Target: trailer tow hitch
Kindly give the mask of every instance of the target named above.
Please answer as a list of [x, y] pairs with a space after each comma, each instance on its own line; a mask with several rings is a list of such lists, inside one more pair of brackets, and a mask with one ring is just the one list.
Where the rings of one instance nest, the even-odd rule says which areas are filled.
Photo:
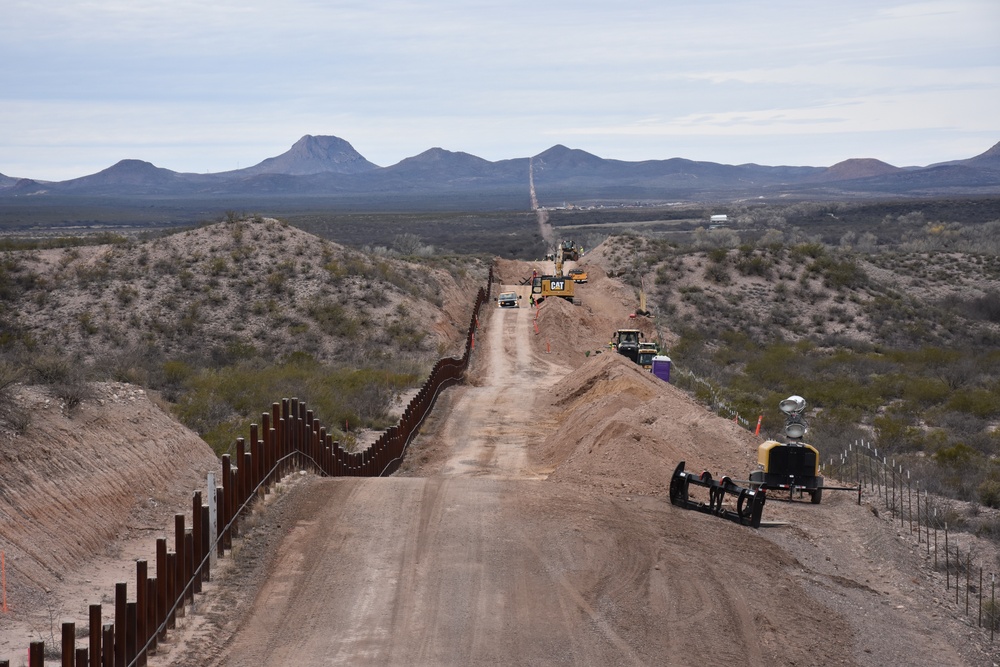
[[[671, 503], [678, 506], [711, 514], [745, 525], [756, 528], [760, 527], [762, 511], [766, 500], [766, 489], [762, 486], [756, 490], [739, 486], [726, 475], [720, 480], [714, 480], [709, 472], [705, 471], [698, 475], [684, 471], [685, 462], [681, 461], [676, 468], [671, 479], [669, 492]], [[689, 499], [689, 488], [691, 484], [708, 488], [709, 500], [708, 504]], [[736, 510], [723, 509], [723, 500], [727, 494], [737, 496]]]

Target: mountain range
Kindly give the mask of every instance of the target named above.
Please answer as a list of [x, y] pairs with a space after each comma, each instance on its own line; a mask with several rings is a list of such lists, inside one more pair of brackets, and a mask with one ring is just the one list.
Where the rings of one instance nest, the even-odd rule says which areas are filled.
[[588, 152], [557, 145], [537, 155], [492, 162], [467, 153], [434, 148], [384, 168], [370, 162], [340, 137], [304, 135], [286, 152], [244, 169], [206, 174], [175, 172], [138, 159], [125, 159], [97, 173], [65, 181], [49, 182], [0, 175], [0, 198], [31, 196], [35, 201], [70, 196], [89, 196], [123, 198], [211, 198], [278, 199], [294, 197], [405, 199], [409, 197], [461, 196], [464, 200], [509, 201], [520, 209], [527, 198], [530, 172], [541, 205], [571, 200], [576, 202], [722, 200], [750, 197], [847, 198], [923, 197], [1000, 194], [1000, 142], [979, 156], [921, 167], [897, 167], [875, 159], [850, 159], [829, 167], [729, 165], [678, 158], [633, 162], [601, 158]]

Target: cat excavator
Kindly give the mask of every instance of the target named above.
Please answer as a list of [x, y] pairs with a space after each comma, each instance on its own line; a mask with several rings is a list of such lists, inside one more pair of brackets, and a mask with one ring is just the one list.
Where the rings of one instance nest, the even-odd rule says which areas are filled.
[[563, 270], [564, 257], [563, 244], [559, 244], [554, 255], [555, 271], [553, 275], [545, 275], [535, 276], [532, 280], [532, 298], [536, 304], [551, 296], [561, 297], [573, 304], [575, 293], [575, 283], [573, 279], [564, 275]]

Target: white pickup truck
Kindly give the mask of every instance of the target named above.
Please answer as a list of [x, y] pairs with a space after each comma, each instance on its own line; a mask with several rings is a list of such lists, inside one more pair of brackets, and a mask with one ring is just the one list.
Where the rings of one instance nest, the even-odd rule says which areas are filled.
[[498, 298], [498, 307], [503, 308], [511, 307], [515, 308], [519, 307], [519, 297], [516, 292], [502, 292]]

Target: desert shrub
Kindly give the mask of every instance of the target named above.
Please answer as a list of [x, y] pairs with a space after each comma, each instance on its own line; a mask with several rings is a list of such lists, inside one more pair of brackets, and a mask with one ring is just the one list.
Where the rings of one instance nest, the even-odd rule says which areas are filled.
[[808, 258], [815, 259], [822, 257], [827, 253], [822, 243], [804, 243], [793, 246], [790, 250], [790, 258], [793, 263], [799, 263], [804, 261]]
[[993, 478], [989, 478], [980, 483], [977, 489], [977, 493], [980, 503], [985, 506], [993, 508], [1000, 508], [1000, 480]]
[[768, 258], [758, 254], [750, 256], [742, 256], [737, 259], [735, 263], [736, 269], [742, 274], [746, 276], [756, 276], [766, 278], [770, 276], [773, 265], [773, 261]]
[[926, 407], [940, 403], [946, 399], [950, 393], [947, 383], [939, 378], [931, 377], [908, 376], [900, 376], [900, 396], [919, 407]]
[[867, 285], [867, 275], [864, 271], [853, 259], [837, 260], [827, 255], [821, 255], [808, 265], [807, 272], [815, 274], [822, 277], [825, 286], [831, 289], [857, 289]]
[[729, 271], [727, 267], [724, 263], [714, 263], [705, 268], [705, 275], [706, 279], [717, 284], [726, 285], [731, 282]]
[[945, 407], [952, 410], [969, 414], [983, 419], [987, 419], [1000, 414], [1000, 395], [995, 391], [983, 388], [963, 388], [952, 393]]
[[888, 413], [874, 417], [873, 424], [875, 439], [879, 448], [887, 452], [892, 453], [903, 451], [914, 451], [919, 449], [921, 441], [919, 429], [914, 426], [909, 419], [897, 413]]
[[349, 314], [343, 306], [334, 302], [320, 303], [312, 303], [307, 310], [307, 314], [314, 320], [321, 331], [329, 335], [354, 340], [361, 334], [361, 323]]
[[394, 399], [402, 389], [417, 385], [423, 378], [422, 374], [405, 368], [384, 369], [323, 365], [306, 353], [295, 353], [279, 364], [253, 366], [244, 364], [222, 368], [195, 371], [186, 376], [182, 392], [174, 408], [179, 419], [202, 436], [219, 453], [227, 451], [235, 432], [246, 433], [251, 423], [274, 402], [284, 397], [297, 397], [307, 402], [315, 417], [331, 430], [345, 425], [381, 428], [389, 426], [388, 411]]
[[728, 248], [715, 248], [707, 251], [707, 256], [711, 262], [717, 264], [724, 263], [728, 256]]
[[52, 386], [52, 393], [63, 402], [63, 408], [66, 414], [72, 414], [84, 400], [91, 398], [93, 394], [90, 384], [80, 380], [58, 383]]
[[411, 321], [406, 320], [391, 323], [384, 327], [384, 332], [388, 336], [390, 345], [396, 349], [407, 351], [412, 351], [421, 349], [422, 344], [427, 337], [426, 332], [422, 331]]
[[957, 443], [950, 446], [942, 448], [937, 451], [933, 454], [933, 459], [940, 465], [955, 468], [965, 467], [980, 456], [976, 450], [962, 443]]

